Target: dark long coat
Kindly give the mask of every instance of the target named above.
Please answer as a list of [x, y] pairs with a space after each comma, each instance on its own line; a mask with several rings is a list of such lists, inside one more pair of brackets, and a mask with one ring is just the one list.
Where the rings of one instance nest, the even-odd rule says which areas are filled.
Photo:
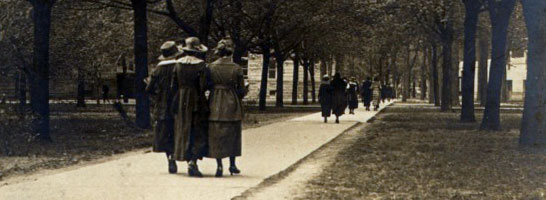
[[331, 82], [331, 86], [333, 87], [333, 112], [336, 116], [340, 116], [344, 114], [347, 106], [347, 101], [346, 88], [347, 86], [345, 82], [341, 79], [335, 79]]
[[330, 117], [332, 112], [333, 102], [333, 89], [329, 83], [327, 82], [323, 82], [320, 86], [318, 95], [319, 101], [321, 105], [322, 115], [324, 117]]
[[173, 136], [174, 132], [174, 119], [171, 108], [173, 96], [173, 94], [170, 89], [173, 72], [176, 62], [176, 60], [167, 60], [159, 63], [152, 72], [150, 77], [150, 81], [145, 90], [151, 95], [153, 103], [153, 109], [152, 116], [154, 127], [154, 133], [153, 152], [165, 152], [172, 153], [174, 149], [174, 140]]
[[208, 150], [207, 143], [206, 121], [209, 111], [207, 101], [204, 94], [207, 84], [207, 69], [204, 61], [194, 56], [186, 56], [179, 59], [175, 67], [172, 86], [172, 90], [175, 94], [173, 102], [173, 110], [175, 122], [174, 125], [174, 138], [175, 142], [174, 159], [181, 161], [188, 161], [194, 159], [200, 159], [206, 155]]
[[365, 81], [364, 81], [361, 88], [362, 98], [363, 102], [366, 107], [369, 107], [371, 103], [372, 99], [372, 89], [371, 91], [372, 82], [367, 80]]
[[232, 62], [230, 58], [221, 58], [209, 65], [210, 74], [210, 78], [213, 84], [209, 103], [210, 110], [208, 139], [209, 143], [209, 153], [206, 157], [215, 158], [220, 158], [241, 156], [242, 136], [242, 130], [241, 125], [244, 115], [242, 101], [247, 92], [244, 83], [244, 78], [243, 69], [237, 64]]
[[348, 105], [349, 109], [354, 109], [358, 108], [358, 94], [359, 88], [357, 83], [355, 82], [350, 82], [349, 85], [347, 92], [347, 97]]

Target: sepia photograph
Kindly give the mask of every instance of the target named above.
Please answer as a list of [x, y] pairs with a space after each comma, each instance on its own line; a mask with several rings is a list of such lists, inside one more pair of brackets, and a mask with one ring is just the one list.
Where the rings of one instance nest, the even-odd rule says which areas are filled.
[[437, 199], [546, 200], [546, 0], [0, 0], [0, 200], [343, 200]]

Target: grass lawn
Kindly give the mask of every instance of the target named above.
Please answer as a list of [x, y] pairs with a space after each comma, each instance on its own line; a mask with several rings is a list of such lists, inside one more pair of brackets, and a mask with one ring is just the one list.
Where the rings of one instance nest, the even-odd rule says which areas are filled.
[[[22, 120], [16, 117], [11, 108], [4, 105], [0, 107], [0, 181], [5, 178], [44, 169], [59, 168], [114, 155], [138, 149], [151, 148], [153, 137], [153, 131], [139, 129], [124, 122], [118, 113], [110, 105], [96, 106], [75, 109], [74, 105], [52, 105], [51, 124], [51, 135], [54, 143], [46, 143], [35, 141], [31, 134], [28, 119]], [[303, 112], [298, 112], [293, 109], [286, 110], [276, 109], [271, 111], [265, 111], [249, 110], [246, 114], [243, 123], [243, 129], [257, 127], [309, 113], [309, 111]], [[134, 121], [133, 107], [127, 107], [131, 121]]]
[[[388, 108], [371, 124], [362, 132], [362, 136], [348, 148], [341, 151], [334, 161], [318, 177], [307, 183], [304, 199], [542, 199], [546, 190], [546, 153], [529, 152], [518, 149], [518, 141], [521, 113], [512, 111], [502, 113], [503, 132], [478, 132], [479, 123], [463, 124], [458, 122], [459, 113], [443, 113], [430, 109], [424, 109], [417, 106]], [[476, 118], [480, 121], [482, 116], [480, 112]]]

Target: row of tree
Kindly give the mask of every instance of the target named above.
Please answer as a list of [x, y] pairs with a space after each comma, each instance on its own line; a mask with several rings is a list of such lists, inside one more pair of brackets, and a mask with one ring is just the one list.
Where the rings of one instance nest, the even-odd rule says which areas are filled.
[[[49, 79], [65, 72], [69, 77], [76, 73], [80, 77], [94, 77], [100, 83], [100, 72], [119, 63], [119, 57], [131, 48], [135, 65], [136, 123], [141, 128], [150, 128], [148, 96], [143, 92], [144, 84], [141, 80], [148, 76], [149, 63], [156, 62], [150, 55], [157, 55], [157, 48], [164, 40], [179, 40], [188, 36], [197, 36], [208, 46], [229, 35], [236, 44], [234, 60], [243, 64], [243, 57], [250, 52], [264, 54], [259, 105], [261, 109], [266, 109], [267, 82], [271, 57], [275, 57], [277, 78], [276, 106], [283, 107], [283, 88], [284, 60], [294, 59], [294, 78], [299, 77], [299, 67], [303, 68], [305, 90], [310, 79], [314, 91], [314, 71], [319, 70], [324, 74], [331, 74], [334, 64], [337, 71], [348, 74], [379, 77], [383, 83], [401, 87], [404, 100], [414, 95], [419, 84], [422, 100], [429, 96], [429, 100], [447, 111], [454, 105], [459, 104], [458, 84], [459, 62], [463, 59], [462, 102], [461, 122], [475, 122], [474, 104], [475, 64], [478, 60], [478, 100], [486, 107], [481, 127], [485, 130], [500, 130], [500, 103], [506, 93], [506, 72], [507, 52], [522, 47], [525, 30], [521, 16], [524, 12], [530, 40], [539, 45], [543, 36], [535, 35], [530, 30], [542, 31], [541, 24], [531, 23], [530, 19], [540, 19], [540, 13], [529, 14], [544, 4], [539, 0], [523, 0], [523, 7], [517, 6], [516, 0], [465, 0], [461, 1], [441, 0], [340, 0], [324, 1], [302, 0], [197, 0], [86, 0], [80, 1], [58, 0], [28, 0], [29, 3], [13, 0], [0, 2], [3, 10], [10, 11], [0, 14], [0, 41], [4, 55], [10, 55], [2, 58], [8, 69], [15, 71], [18, 88], [23, 91], [28, 81], [32, 111], [38, 115], [34, 124], [36, 133], [43, 139], [49, 140]], [[524, 118], [522, 129], [522, 144], [546, 143], [544, 132], [542, 91], [541, 60], [535, 55], [543, 49], [529, 46], [529, 65]], [[487, 75], [488, 57], [491, 57], [491, 69]], [[308, 102], [308, 91], [304, 91], [304, 99]], [[293, 97], [297, 97], [297, 90], [293, 90]], [[55, 55], [50, 59], [50, 48]], [[78, 78], [82, 85], [85, 78]], [[320, 62], [320, 69], [314, 68]], [[297, 88], [297, 80], [292, 87]]]

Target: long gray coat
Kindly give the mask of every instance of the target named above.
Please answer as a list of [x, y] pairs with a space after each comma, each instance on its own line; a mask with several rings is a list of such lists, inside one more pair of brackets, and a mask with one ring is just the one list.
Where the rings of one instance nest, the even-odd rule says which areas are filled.
[[175, 142], [174, 159], [181, 161], [188, 161], [194, 159], [199, 159], [203, 157], [207, 154], [207, 143], [206, 120], [209, 110], [204, 93], [206, 86], [206, 65], [204, 61], [194, 56], [185, 56], [178, 60], [174, 70], [174, 74], [172, 86], [172, 90], [175, 94], [173, 102], [173, 111], [175, 120], [174, 127], [174, 138]]
[[244, 85], [243, 69], [238, 65], [232, 62], [230, 58], [221, 58], [209, 65], [210, 77], [213, 83], [211, 95], [209, 101], [210, 110], [209, 123], [209, 153], [206, 157], [217, 158], [232, 157], [241, 155], [242, 133], [241, 123], [244, 115], [243, 111], [242, 98], [246, 95], [247, 91]]
[[154, 69], [151, 74], [150, 81], [145, 90], [151, 95], [153, 103], [153, 108], [152, 117], [154, 125], [154, 133], [153, 152], [165, 152], [172, 153], [174, 149], [173, 128], [174, 124], [174, 120], [171, 109], [173, 94], [170, 89], [173, 72], [176, 62], [176, 60], [168, 60], [164, 61], [161, 61]]

